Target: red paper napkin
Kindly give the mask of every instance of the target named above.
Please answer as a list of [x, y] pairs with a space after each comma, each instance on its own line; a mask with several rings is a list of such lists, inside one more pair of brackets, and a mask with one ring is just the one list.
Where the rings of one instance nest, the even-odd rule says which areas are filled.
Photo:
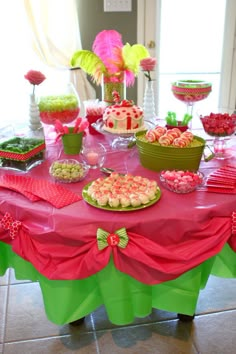
[[206, 181], [204, 190], [208, 191], [209, 192], [219, 193], [232, 194], [236, 194], [236, 166], [228, 165], [218, 169], [209, 175]]
[[7, 188], [16, 191], [20, 193], [32, 201], [36, 201], [43, 200], [48, 202], [57, 208], [61, 208], [76, 202], [82, 200], [82, 197], [69, 190], [62, 186], [40, 179], [35, 179], [31, 177], [22, 176], [14, 175], [4, 175], [0, 177], [0, 187]]

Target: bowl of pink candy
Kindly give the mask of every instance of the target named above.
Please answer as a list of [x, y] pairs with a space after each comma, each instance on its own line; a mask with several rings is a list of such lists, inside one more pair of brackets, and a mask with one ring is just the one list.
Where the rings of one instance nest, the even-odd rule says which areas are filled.
[[192, 192], [202, 185], [204, 178], [204, 174], [199, 171], [196, 172], [179, 170], [164, 170], [166, 171], [161, 171], [160, 178], [160, 180], [163, 186], [167, 189], [171, 191], [176, 193], [183, 194]]
[[202, 123], [204, 129], [207, 134], [211, 136], [218, 137], [230, 136], [234, 134], [236, 127], [236, 114], [222, 113], [209, 113], [211, 114], [205, 116], [201, 115], [200, 114], [200, 119]]

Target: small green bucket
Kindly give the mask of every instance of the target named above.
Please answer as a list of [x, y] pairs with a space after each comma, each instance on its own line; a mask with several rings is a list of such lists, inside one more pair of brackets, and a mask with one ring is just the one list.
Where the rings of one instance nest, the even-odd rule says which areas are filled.
[[167, 146], [160, 146], [143, 141], [139, 137], [146, 133], [142, 131], [135, 134], [136, 139], [136, 143], [138, 150], [139, 154], [139, 158], [142, 166], [148, 169], [156, 171], [167, 170], [172, 170], [176, 169], [181, 170], [186, 170], [197, 171], [199, 167], [201, 160], [202, 155], [205, 147], [205, 140], [197, 136], [193, 137], [201, 143], [198, 146], [182, 148], [171, 147]]
[[65, 154], [75, 155], [80, 153], [82, 147], [83, 133], [84, 132], [77, 133], [73, 133], [73, 127], [70, 127], [69, 130], [70, 133], [68, 134], [64, 134], [62, 137], [62, 141]]

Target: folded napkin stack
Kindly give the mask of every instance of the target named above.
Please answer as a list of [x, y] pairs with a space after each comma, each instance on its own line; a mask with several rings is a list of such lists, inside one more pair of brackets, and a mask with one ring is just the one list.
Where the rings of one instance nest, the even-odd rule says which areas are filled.
[[236, 166], [228, 165], [226, 165], [219, 169], [218, 169], [210, 174], [207, 179], [205, 185], [207, 191], [210, 192], [219, 193], [232, 194], [236, 194]]
[[57, 208], [61, 208], [81, 200], [82, 197], [60, 185], [55, 184], [42, 179], [37, 179], [30, 177], [15, 175], [5, 174], [7, 175], [0, 176], [0, 187], [10, 189], [20, 193], [33, 202], [43, 200], [48, 202]]

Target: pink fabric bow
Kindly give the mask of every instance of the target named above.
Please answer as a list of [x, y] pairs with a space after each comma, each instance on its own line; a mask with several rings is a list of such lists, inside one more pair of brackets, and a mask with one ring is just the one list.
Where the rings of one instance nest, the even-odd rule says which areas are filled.
[[1, 221], [1, 225], [4, 230], [9, 230], [9, 234], [12, 239], [17, 235], [20, 228], [21, 228], [22, 224], [21, 222], [13, 219], [11, 215], [7, 212], [6, 212], [3, 217]]

